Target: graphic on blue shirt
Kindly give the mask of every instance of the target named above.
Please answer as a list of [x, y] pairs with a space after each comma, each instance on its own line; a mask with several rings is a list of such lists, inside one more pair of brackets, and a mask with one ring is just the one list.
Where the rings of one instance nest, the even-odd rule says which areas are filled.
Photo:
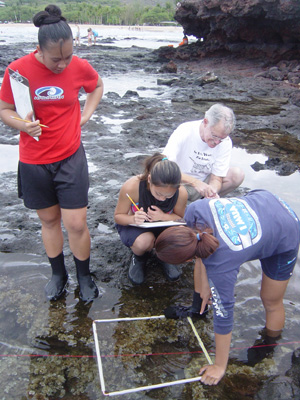
[[211, 279], [208, 279], [211, 290], [213, 302], [212, 304], [217, 317], [218, 316], [223, 318], [227, 318], [228, 317], [228, 313], [225, 309], [222, 303], [219, 293]]
[[63, 93], [64, 93], [63, 89], [58, 87], [52, 86], [45, 86], [47, 87], [42, 87], [35, 90], [35, 95], [36, 95], [34, 99], [37, 100], [57, 100], [62, 99], [64, 98]]
[[215, 199], [210, 201], [209, 203], [216, 226], [220, 235], [231, 250], [235, 251], [239, 251], [251, 246], [259, 241], [261, 237], [261, 226], [257, 215], [251, 207], [246, 202], [241, 199], [235, 198], [226, 199], [225, 197], [221, 199]]

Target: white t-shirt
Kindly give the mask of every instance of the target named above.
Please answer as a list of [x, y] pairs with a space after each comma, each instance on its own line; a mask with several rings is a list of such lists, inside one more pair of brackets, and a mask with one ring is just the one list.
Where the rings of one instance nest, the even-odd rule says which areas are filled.
[[230, 137], [220, 143], [215, 148], [211, 148], [200, 138], [200, 125], [202, 121], [201, 120], [187, 122], [182, 124], [172, 133], [164, 150], [163, 149], [163, 154], [167, 156], [169, 160], [176, 162], [180, 168], [182, 173], [184, 173], [194, 177], [202, 181], [204, 181], [208, 175], [213, 174], [219, 177], [225, 177], [228, 171], [231, 157], [232, 143]]

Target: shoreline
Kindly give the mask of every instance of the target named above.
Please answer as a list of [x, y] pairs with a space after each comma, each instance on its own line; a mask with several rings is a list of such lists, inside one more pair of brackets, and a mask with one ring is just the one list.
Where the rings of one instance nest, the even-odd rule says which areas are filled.
[[[97, 29], [108, 29], [106, 30], [120, 29], [136, 31], [181, 31], [183, 30], [182, 26], [176, 26], [172, 25], [164, 26], [140, 25], [129, 26], [127, 25], [106, 25], [84, 24], [78, 24], [80, 28], [87, 28], [89, 27]], [[10, 22], [5, 24], [4, 23], [0, 24], [0, 30], [1, 26], [10, 27], [29, 27], [31, 26], [35, 28], [32, 22], [28, 23], [14, 23]], [[76, 24], [74, 23], [68, 22], [71, 28], [74, 28]]]

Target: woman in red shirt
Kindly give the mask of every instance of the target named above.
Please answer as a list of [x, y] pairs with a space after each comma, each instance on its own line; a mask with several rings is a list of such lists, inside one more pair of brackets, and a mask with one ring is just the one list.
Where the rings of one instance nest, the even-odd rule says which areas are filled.
[[[0, 117], [4, 123], [20, 131], [19, 151], [20, 155], [18, 174], [19, 197], [23, 199], [25, 206], [36, 210], [42, 225], [42, 237], [52, 269], [52, 277], [45, 288], [48, 300], [56, 300], [65, 292], [68, 276], [64, 263], [62, 221], [67, 231], [70, 248], [73, 254], [76, 266], [81, 299], [86, 302], [90, 302], [100, 294], [91, 276], [89, 268], [90, 248], [90, 237], [86, 219], [89, 186], [87, 162], [81, 140], [81, 128], [91, 117], [103, 95], [103, 82], [98, 74], [87, 61], [73, 55], [73, 39], [71, 29], [57, 6], [49, 5], [43, 11], [36, 14], [33, 20], [35, 26], [39, 27], [38, 39], [39, 43], [35, 51], [11, 63], [9, 68], [28, 78], [36, 121], [31, 111], [24, 119], [33, 122], [26, 122], [13, 119], [17, 114], [9, 77], [8, 68], [5, 72], [0, 94]], [[82, 86], [87, 93], [85, 104], [81, 113], [78, 94]], [[47, 128], [40, 126], [45, 124]]]

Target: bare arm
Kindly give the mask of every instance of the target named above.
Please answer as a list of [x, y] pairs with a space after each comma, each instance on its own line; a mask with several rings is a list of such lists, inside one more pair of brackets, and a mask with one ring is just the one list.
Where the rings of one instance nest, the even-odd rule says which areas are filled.
[[206, 304], [212, 304], [212, 301], [210, 300], [211, 296], [211, 290], [209, 285], [205, 266], [200, 258], [196, 258], [196, 260], [194, 270], [194, 288], [195, 292], [200, 293], [200, 297], [203, 299], [200, 312], [201, 315], [204, 312]]
[[201, 382], [208, 385], [215, 385], [219, 383], [219, 382], [225, 374], [226, 369], [228, 361], [232, 333], [223, 335], [215, 333], [216, 354], [215, 359], [215, 363], [212, 365], [206, 365], [200, 369], [199, 373], [204, 375], [202, 377]]
[[[200, 375], [203, 374], [201, 381], [202, 383], [210, 385], [216, 385], [221, 380], [225, 373], [227, 365], [229, 354], [231, 339], [231, 333], [223, 335], [215, 333], [216, 352], [215, 363], [212, 365], [206, 365], [200, 369]], [[209, 285], [205, 266], [200, 258], [197, 258], [195, 263], [194, 274], [194, 281], [195, 291], [198, 292], [203, 300], [200, 312], [202, 314], [207, 303], [209, 304], [213, 303], [209, 299], [211, 296], [211, 290]]]
[[82, 112], [80, 125], [83, 126], [90, 118], [97, 107], [103, 95], [103, 92], [104, 88], [102, 79], [98, 75], [98, 80], [97, 85], [93, 92], [87, 94], [87, 95], [84, 107]]
[[215, 175], [211, 173], [209, 181], [209, 186], [213, 188], [217, 194], [218, 193], [221, 191], [223, 182], [223, 178]]
[[183, 185], [185, 183], [190, 185], [196, 189], [200, 194], [202, 196], [206, 198], [212, 198], [219, 197], [215, 188], [215, 187], [202, 181], [187, 174], [182, 174], [182, 181]]
[[130, 224], [142, 224], [146, 220], [148, 220], [148, 217], [146, 213], [142, 208], [134, 214], [132, 213], [131, 208], [131, 203], [129, 199], [126, 194], [127, 192], [136, 204], [138, 202], [139, 198], [139, 181], [137, 177], [132, 177], [124, 183], [120, 191], [117, 205], [115, 210], [114, 217], [115, 221], [117, 224], [126, 226]]

